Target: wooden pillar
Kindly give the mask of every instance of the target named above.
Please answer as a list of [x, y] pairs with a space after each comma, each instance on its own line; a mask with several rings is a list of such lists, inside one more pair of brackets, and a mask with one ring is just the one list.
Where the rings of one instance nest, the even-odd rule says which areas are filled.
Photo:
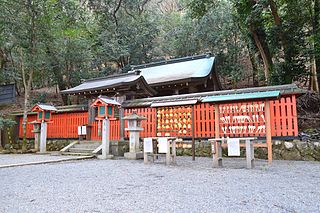
[[272, 143], [271, 126], [270, 108], [270, 104], [269, 100], [266, 100], [265, 103], [265, 112], [266, 120], [265, 118], [266, 130], [266, 138], [268, 153], [268, 163], [271, 164], [272, 162]]
[[191, 114], [192, 118], [192, 160], [195, 161], [195, 127], [194, 112], [194, 106], [192, 106], [192, 110]]
[[220, 122], [219, 109], [219, 105], [217, 104], [215, 104], [215, 137], [216, 139], [220, 137], [220, 127], [219, 120]]
[[[218, 141], [215, 141], [214, 144], [213, 163], [213, 167], [221, 167], [222, 165], [221, 156], [222, 158], [222, 150], [220, 145]], [[220, 122], [219, 113], [219, 106], [216, 102], [215, 107], [215, 137], [216, 139], [220, 138], [220, 129], [219, 120]]]

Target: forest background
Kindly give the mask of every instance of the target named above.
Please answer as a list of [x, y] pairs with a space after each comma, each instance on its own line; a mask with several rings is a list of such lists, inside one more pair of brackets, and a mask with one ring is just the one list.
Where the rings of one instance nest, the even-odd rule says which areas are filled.
[[[85, 79], [128, 71], [130, 66], [162, 60], [211, 52], [216, 58], [220, 80], [224, 89], [268, 85], [284, 84], [294, 82], [310, 90], [319, 91], [320, 83], [320, 0], [210, 0], [0, 0], [0, 84], [15, 83], [18, 96], [23, 97], [24, 107], [37, 102], [45, 102], [48, 95], [45, 90], [41, 92], [42, 88], [55, 88], [56, 93], [79, 84]], [[30, 98], [30, 94], [37, 89], [40, 93]], [[62, 97], [63, 104], [68, 104], [67, 97]]]

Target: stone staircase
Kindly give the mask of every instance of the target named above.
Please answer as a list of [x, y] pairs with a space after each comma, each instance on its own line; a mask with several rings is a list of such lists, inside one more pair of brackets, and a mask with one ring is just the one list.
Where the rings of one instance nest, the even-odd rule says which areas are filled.
[[80, 141], [80, 144], [77, 140], [66, 147], [59, 151], [63, 155], [82, 156], [92, 156], [96, 155], [99, 151], [99, 148], [101, 144], [101, 142], [97, 141]]

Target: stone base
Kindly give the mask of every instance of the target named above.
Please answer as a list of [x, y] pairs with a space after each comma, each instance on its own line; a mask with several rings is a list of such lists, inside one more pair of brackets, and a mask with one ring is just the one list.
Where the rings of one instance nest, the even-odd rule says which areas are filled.
[[132, 160], [143, 159], [144, 157], [142, 152], [126, 152], [128, 153], [124, 153], [124, 155], [125, 159]]
[[103, 160], [109, 159], [113, 159], [114, 157], [114, 155], [107, 155], [106, 158], [102, 158], [104, 157], [102, 155], [98, 155], [97, 158]]

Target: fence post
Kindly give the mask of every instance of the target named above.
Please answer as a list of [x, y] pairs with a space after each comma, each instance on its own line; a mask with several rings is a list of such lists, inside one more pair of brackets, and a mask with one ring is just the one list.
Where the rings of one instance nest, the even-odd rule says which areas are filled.
[[266, 119], [265, 118], [266, 127], [266, 138], [268, 153], [268, 163], [271, 164], [272, 162], [272, 141], [271, 128], [271, 124], [270, 107], [270, 102], [269, 100], [265, 100], [266, 105], [265, 109], [266, 113], [265, 111]]

